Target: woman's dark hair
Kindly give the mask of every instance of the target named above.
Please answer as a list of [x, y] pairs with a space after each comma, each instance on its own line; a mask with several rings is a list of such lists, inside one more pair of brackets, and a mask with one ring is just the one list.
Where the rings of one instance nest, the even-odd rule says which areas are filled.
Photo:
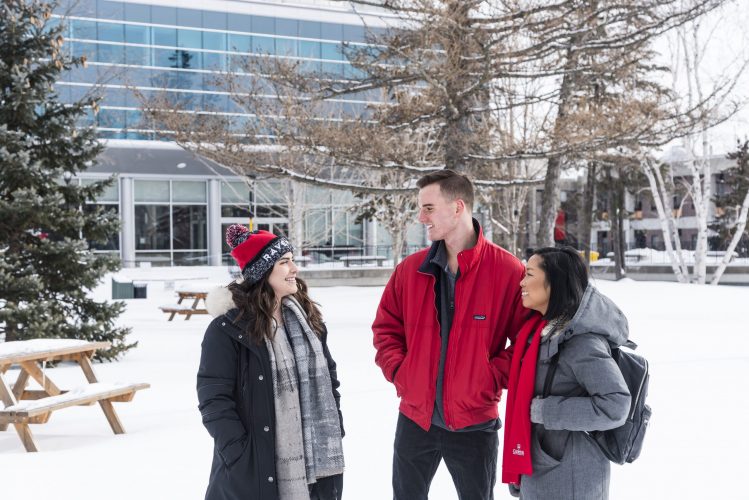
[[540, 257], [540, 267], [545, 272], [546, 283], [550, 288], [549, 304], [544, 318], [548, 320], [557, 319], [569, 320], [573, 317], [579, 307], [583, 296], [588, 285], [588, 276], [585, 264], [578, 251], [571, 247], [566, 246], [562, 247], [546, 247], [534, 250], [533, 254]]
[[[247, 281], [231, 283], [228, 288], [232, 294], [232, 298], [240, 313], [237, 320], [247, 317], [249, 320], [247, 333], [258, 345], [262, 343], [265, 337], [272, 339], [275, 333], [273, 325], [273, 313], [276, 299], [274, 291], [268, 281], [270, 274], [270, 271], [257, 283], [251, 284]], [[305, 282], [297, 276], [296, 280], [298, 289], [294, 296], [301, 305], [307, 316], [310, 325], [319, 338], [324, 328], [321, 314], [316, 303], [311, 300], [307, 292], [308, 288]]]

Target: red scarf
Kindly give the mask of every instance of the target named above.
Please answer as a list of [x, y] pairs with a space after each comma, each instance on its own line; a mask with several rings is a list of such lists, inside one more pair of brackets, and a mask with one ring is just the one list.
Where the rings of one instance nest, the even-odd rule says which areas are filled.
[[[536, 372], [536, 367], [542, 330], [547, 322], [538, 315], [534, 315], [526, 321], [518, 334], [514, 347], [510, 370], [506, 404], [502, 472], [502, 483], [520, 484], [520, 474], [531, 475], [533, 471], [532, 466], [530, 448], [531, 427], [530, 414], [530, 406], [534, 391]], [[528, 337], [533, 336], [529, 345]]]

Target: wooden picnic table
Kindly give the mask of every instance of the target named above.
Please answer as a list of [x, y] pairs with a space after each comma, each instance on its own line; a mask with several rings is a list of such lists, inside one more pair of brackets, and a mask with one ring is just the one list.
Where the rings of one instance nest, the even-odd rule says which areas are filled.
[[[192, 315], [197, 315], [208, 314], [205, 304], [205, 300], [209, 292], [204, 289], [186, 289], [177, 290], [176, 293], [179, 298], [176, 304], [168, 304], [159, 307], [164, 313], [171, 313], [167, 321], [172, 321], [177, 314], [185, 315], [185, 320], [189, 320]], [[193, 300], [192, 305], [183, 304], [184, 299]], [[201, 300], [203, 301], [203, 307], [199, 307]]]
[[[5, 431], [12, 423], [27, 452], [34, 452], [38, 450], [28, 424], [42, 424], [47, 422], [54, 411], [73, 406], [99, 404], [115, 434], [124, 434], [125, 430], [114, 409], [112, 402], [128, 402], [132, 400], [136, 391], [150, 387], [148, 383], [100, 383], [94, 372], [91, 359], [96, 350], [109, 348], [110, 342], [92, 342], [74, 339], [36, 339], [24, 341], [15, 341], [0, 343], [0, 400], [3, 404], [0, 414], [0, 431]], [[49, 374], [55, 369], [44, 369], [44, 363], [57, 361], [75, 361], [81, 368], [87, 381], [83, 386], [69, 390], [62, 390]], [[21, 370], [12, 387], [7, 381], [5, 375], [10, 368], [17, 365]], [[42, 390], [31, 390], [26, 387], [31, 377], [39, 384]]]

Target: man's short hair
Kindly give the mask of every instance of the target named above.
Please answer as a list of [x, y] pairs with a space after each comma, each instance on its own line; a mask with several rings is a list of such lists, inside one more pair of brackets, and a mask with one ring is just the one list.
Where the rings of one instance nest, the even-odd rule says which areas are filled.
[[467, 176], [450, 169], [443, 169], [438, 171], [424, 175], [417, 182], [417, 187], [420, 189], [432, 184], [438, 184], [442, 195], [448, 200], [453, 201], [457, 199], [462, 199], [469, 211], [472, 211], [474, 200], [474, 191], [472, 183]]

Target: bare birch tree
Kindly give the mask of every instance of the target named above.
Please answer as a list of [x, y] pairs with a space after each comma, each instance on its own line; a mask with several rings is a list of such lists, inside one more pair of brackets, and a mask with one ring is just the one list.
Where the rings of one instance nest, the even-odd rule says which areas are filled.
[[[683, 138], [683, 145], [688, 157], [657, 166], [652, 160], [642, 161], [642, 168], [649, 182], [657, 209], [667, 253], [678, 281], [704, 284], [707, 280], [708, 227], [712, 213], [711, 207], [713, 174], [711, 160], [710, 129], [734, 114], [740, 105], [736, 96], [735, 87], [738, 80], [749, 64], [749, 57], [737, 60], [731, 67], [721, 70], [719, 74], [710, 74], [706, 67], [706, 56], [712, 31], [717, 30], [724, 20], [721, 15], [709, 22], [701, 18], [691, 20], [674, 32], [672, 48], [672, 67], [674, 94], [684, 96], [675, 104], [682, 109], [689, 109], [693, 116], [690, 128]], [[673, 206], [674, 192], [674, 180], [686, 188], [686, 197], [681, 199], [682, 204], [688, 196], [694, 207], [697, 232], [692, 271], [684, 255], [678, 229], [678, 219], [681, 213], [680, 207]], [[688, 173], [679, 175], [677, 169], [686, 169]], [[684, 81], [685, 89], [679, 86]]]

